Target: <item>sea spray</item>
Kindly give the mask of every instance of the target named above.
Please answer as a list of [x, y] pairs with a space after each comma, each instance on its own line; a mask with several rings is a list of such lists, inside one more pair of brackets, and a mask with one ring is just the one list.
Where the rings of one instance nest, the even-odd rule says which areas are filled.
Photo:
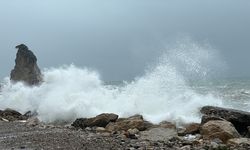
[[19, 111], [23, 113], [30, 110], [38, 112], [38, 118], [45, 122], [64, 121], [72, 121], [78, 117], [91, 117], [101, 113], [112, 112], [124, 117], [136, 114], [142, 114], [145, 119], [155, 123], [165, 120], [178, 123], [195, 122], [200, 122], [199, 109], [205, 105], [211, 105], [222, 106], [222, 101], [210, 94], [204, 95], [199, 94], [189, 86], [188, 81], [189, 75], [197, 77], [200, 76], [204, 77], [208, 72], [207, 64], [212, 63], [216, 57], [209, 55], [206, 48], [192, 43], [178, 48], [169, 50], [161, 56], [158, 62], [146, 70], [145, 75], [137, 78], [133, 81], [122, 86], [106, 85], [100, 78], [98, 72], [85, 68], [80, 68], [73, 65], [64, 66], [57, 68], [46, 69], [43, 71], [44, 81], [40, 86], [34, 87], [28, 87], [21, 83], [12, 84], [7, 77], [5, 80], [0, 97], [0, 109], [11, 108]]

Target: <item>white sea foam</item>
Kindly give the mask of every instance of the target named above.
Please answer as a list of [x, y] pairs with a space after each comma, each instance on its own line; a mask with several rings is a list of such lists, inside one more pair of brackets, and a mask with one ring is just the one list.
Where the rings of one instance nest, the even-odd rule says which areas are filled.
[[199, 122], [200, 118], [199, 113], [199, 108], [205, 105], [222, 105], [222, 101], [216, 98], [212, 95], [200, 95], [188, 86], [187, 76], [206, 76], [209, 69], [207, 65], [213, 63], [217, 56], [213, 55], [205, 48], [193, 43], [183, 45], [178, 48], [167, 51], [159, 60], [156, 64], [146, 71], [145, 75], [136, 79], [132, 82], [128, 83], [121, 87], [117, 86], [107, 86], [101, 81], [98, 73], [87, 68], [80, 68], [73, 65], [47, 69], [43, 71], [44, 77], [44, 83], [37, 87], [26, 87], [22, 83], [12, 84], [7, 77], [0, 96], [0, 109], [11, 108], [19, 111], [23, 113], [30, 110], [37, 112], [40, 119], [46, 122], [51, 122], [59, 120], [71, 121], [78, 117], [91, 117], [104, 112], [112, 112], [124, 117], [136, 114], [142, 114], [144, 118], [152, 122], [157, 123], [164, 120], [173, 121], [178, 123], [187, 122]]

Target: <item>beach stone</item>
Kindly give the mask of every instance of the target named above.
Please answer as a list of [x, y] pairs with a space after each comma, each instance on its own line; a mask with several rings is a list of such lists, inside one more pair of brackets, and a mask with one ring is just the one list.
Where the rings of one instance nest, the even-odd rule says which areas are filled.
[[212, 140], [217, 138], [220, 139], [224, 143], [228, 142], [226, 141], [233, 138], [237, 138], [240, 137], [239, 133], [237, 131], [234, 127], [230, 122], [226, 121], [214, 120], [216, 121], [210, 121], [201, 126], [201, 131], [200, 129], [201, 134], [203, 137], [203, 139], [210, 140]]
[[183, 134], [182, 132], [183, 135], [192, 134], [192, 135], [199, 134], [200, 130], [200, 124], [198, 123], [192, 123], [185, 125], [185, 128]]
[[82, 129], [86, 128], [86, 124], [85, 123], [87, 119], [88, 118], [78, 118], [70, 125], [76, 128], [81, 128]]
[[200, 111], [201, 113], [206, 115], [215, 117], [222, 118], [232, 123], [240, 134], [245, 135], [248, 133], [247, 127], [250, 126], [250, 112], [248, 112], [232, 109], [218, 107], [210, 106], [204, 106], [206, 107], [202, 107]]
[[127, 118], [119, 118], [116, 122], [112, 122], [107, 125], [106, 128], [107, 130], [112, 131], [123, 131], [121, 130], [127, 131], [127, 130], [136, 128], [137, 129], [140, 131], [142, 131], [150, 127], [151, 125], [152, 124], [146, 121], [144, 121], [142, 116], [136, 115], [138, 116], [134, 116]]
[[22, 120], [26, 119], [22, 114], [14, 110], [8, 108], [3, 111], [0, 111], [0, 118], [4, 118], [6, 120], [11, 121]]
[[178, 150], [191, 150], [191, 145], [187, 145], [182, 147]]
[[88, 127], [105, 127], [111, 122], [113, 122], [117, 120], [118, 119], [118, 115], [110, 113], [104, 113], [102, 114], [101, 114], [95, 117], [91, 118], [79, 118], [74, 121], [72, 125], [73, 126], [77, 128], [83, 128], [81, 129]]
[[232, 145], [236, 145], [245, 144], [250, 146], [250, 139], [248, 138], [232, 138], [234, 139], [229, 139], [227, 143], [227, 144]]
[[166, 128], [160, 127], [158, 128], [152, 128], [146, 131], [144, 131], [140, 132], [140, 139], [144, 140], [157, 141], [166, 141], [174, 137], [175, 137], [179, 136], [177, 135], [177, 131], [175, 129], [171, 128]]
[[212, 141], [211, 143], [210, 141], [210, 148], [213, 149], [218, 149], [219, 148], [219, 144], [217, 143]]
[[23, 44], [21, 44], [15, 47], [18, 49], [16, 56], [15, 62], [15, 66], [13, 70], [11, 72], [10, 77], [11, 81], [18, 82], [20, 81], [25, 83], [29, 85], [36, 85], [42, 82], [42, 75], [40, 70], [37, 64], [37, 59], [33, 52], [25, 45]]
[[36, 126], [40, 124], [40, 120], [36, 117], [32, 117], [28, 119], [26, 123], [27, 126]]
[[104, 114], [101, 114], [93, 118], [91, 118], [87, 119], [86, 124], [86, 126], [91, 127], [97, 126], [98, 127], [106, 127], [106, 125], [110, 122], [114, 122], [118, 119], [118, 115], [110, 113], [111, 114], [106, 113], [102, 113]]
[[176, 129], [176, 125], [172, 123], [167, 121], [162, 121], [164, 122], [160, 122], [159, 126], [165, 128], [171, 128]]
[[97, 127], [95, 130], [97, 131], [95, 132], [107, 132], [105, 128], [101, 127]]
[[218, 120], [225, 121], [225, 119], [219, 117], [206, 115], [203, 115], [201, 121], [201, 125], [202, 125], [208, 122], [209, 121], [214, 120]]
[[130, 135], [134, 135], [139, 133], [140, 131], [136, 128], [132, 129], [129, 129], [128, 132]]

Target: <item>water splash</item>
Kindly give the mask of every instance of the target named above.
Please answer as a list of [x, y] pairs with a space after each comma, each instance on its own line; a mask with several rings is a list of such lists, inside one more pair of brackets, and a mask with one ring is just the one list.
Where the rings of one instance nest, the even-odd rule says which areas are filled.
[[98, 73], [86, 68], [80, 68], [73, 65], [56, 68], [47, 69], [43, 71], [44, 77], [44, 83], [38, 87], [26, 87], [21, 83], [13, 84], [6, 78], [0, 97], [0, 109], [9, 108], [15, 109], [19, 111], [24, 112], [31, 110], [37, 112], [39, 118], [45, 122], [51, 122], [60, 120], [71, 121], [78, 117], [91, 117], [104, 112], [112, 112], [124, 117], [136, 114], [142, 114], [146, 120], [156, 123], [165, 120], [172, 121], [178, 123], [195, 122], [199, 122], [200, 118], [199, 113], [199, 108], [205, 105], [222, 105], [222, 101], [212, 95], [203, 95], [199, 94], [190, 87], [187, 82], [188, 75], [195, 76], [207, 76], [209, 67], [207, 64], [215, 63], [215, 55], [211, 55], [211, 52], [207, 52], [207, 49], [199, 45], [191, 43], [191, 44], [180, 45], [179, 48], [169, 50], [163, 54], [156, 65], [147, 70], [144, 76], [136, 78], [133, 82], [124, 84], [124, 86], [106, 85], [101, 81]]

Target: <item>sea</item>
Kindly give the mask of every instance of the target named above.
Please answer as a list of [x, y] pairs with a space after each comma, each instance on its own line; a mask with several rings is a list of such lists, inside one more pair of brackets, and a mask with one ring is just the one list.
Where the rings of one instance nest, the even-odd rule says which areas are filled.
[[227, 68], [225, 63], [216, 50], [205, 47], [193, 43], [188, 45], [182, 44], [178, 47], [165, 52], [153, 63], [145, 68], [144, 74], [136, 77], [132, 80], [116, 81], [104, 81], [101, 74], [86, 67], [71, 65], [65, 65], [55, 68], [54, 67], [42, 69], [43, 77], [43, 81], [42, 85], [30, 87], [20, 82], [16, 83], [10, 82], [9, 77], [2, 79], [0, 98], [0, 110], [8, 108], [14, 109], [23, 113], [30, 111], [38, 113], [38, 118], [44, 122], [50, 123], [58, 121], [73, 121], [77, 118], [82, 117], [92, 117], [102, 113], [115, 113], [122, 117], [126, 117], [138, 114], [143, 115], [144, 119], [154, 123], [159, 123], [162, 121], [169, 121], [180, 124], [195, 122], [200, 122], [201, 118], [200, 109], [207, 105], [238, 109], [245, 111], [250, 111], [250, 78], [224, 78], [220, 76], [222, 70]]

